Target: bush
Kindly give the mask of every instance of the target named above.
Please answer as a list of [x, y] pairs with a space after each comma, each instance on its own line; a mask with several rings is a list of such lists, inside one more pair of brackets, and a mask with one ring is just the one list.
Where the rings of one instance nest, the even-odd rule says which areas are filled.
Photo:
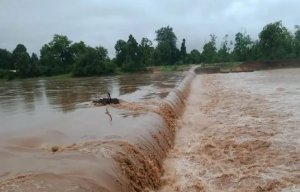
[[0, 69], [0, 78], [4, 79], [11, 80], [15, 79], [17, 76], [18, 75], [14, 72], [7, 70]]

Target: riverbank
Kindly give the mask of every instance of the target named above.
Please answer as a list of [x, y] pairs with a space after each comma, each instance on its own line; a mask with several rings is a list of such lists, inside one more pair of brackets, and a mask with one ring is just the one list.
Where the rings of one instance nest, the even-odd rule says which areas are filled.
[[11, 81], [15, 81], [32, 80], [61, 80], [73, 78], [71, 74], [72, 73], [69, 73], [65, 74], [49, 76], [45, 76], [29, 77], [24, 78], [16, 77], [15, 77], [11, 79], [0, 78], [0, 82]]
[[197, 75], [191, 86], [191, 92], [186, 105], [186, 109], [179, 124], [174, 146], [164, 163], [165, 173], [162, 179], [163, 186], [158, 191], [162, 192], [175, 191], [182, 192], [217, 191], [255, 191], [259, 192], [266, 191], [298, 191], [300, 187], [300, 145], [299, 140], [300, 134], [299, 130], [300, 118], [299, 104], [293, 100], [300, 97], [300, 88], [298, 84], [300, 69], [282, 69], [250, 73], [216, 74]]
[[71, 73], [57, 75], [49, 76], [25, 77], [27, 78], [14, 77], [10, 79], [4, 78], [0, 78], [0, 82], [11, 81], [33, 80], [63, 80], [73, 78], [82, 78], [101, 77], [110, 76], [123, 75], [136, 74], [147, 73], [160, 72], [164, 73], [171, 72], [180, 72], [187, 71], [194, 65], [188, 64], [184, 65], [177, 65], [157, 66], [151, 66], [146, 68], [145, 71], [139, 72], [131, 72], [133, 73], [127, 72], [122, 72], [121, 70], [117, 70], [114, 74], [101, 75], [100, 77], [99, 75], [91, 76], [74, 77]]
[[[220, 73], [239, 72], [250, 72], [260, 70], [280, 69], [285, 68], [293, 68], [300, 67], [300, 60], [292, 59], [294, 60], [285, 60], [263, 61], [257, 61], [235, 62], [225, 62], [205, 64], [205, 63], [198, 64], [196, 65], [204, 67], [203, 73], [212, 72], [217, 73], [222, 72]], [[170, 72], [187, 71], [196, 64], [182, 64], [184, 65], [170, 65], [152, 66], [146, 67], [144, 71], [131, 73], [127, 72], [123, 72], [118, 68], [115, 73], [101, 76], [124, 75], [142, 73]], [[11, 79], [0, 78], [0, 82], [15, 80], [19, 81], [22, 80], [32, 80], [37, 79], [52, 80], [52, 79], [56, 80], [60, 80], [72, 78], [85, 78], [85, 77], [75, 77], [70, 73], [58, 75], [50, 76], [43, 76], [23, 78], [15, 77]], [[102, 77], [100, 76], [86, 76], [87, 79], [89, 77]]]

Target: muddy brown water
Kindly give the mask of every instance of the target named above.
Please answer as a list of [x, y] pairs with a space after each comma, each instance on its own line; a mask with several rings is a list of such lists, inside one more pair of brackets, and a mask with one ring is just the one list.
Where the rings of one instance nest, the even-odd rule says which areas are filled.
[[75, 78], [63, 80], [28, 80], [5, 82], [0, 82], [0, 116], [1, 122], [0, 133], [5, 132], [11, 132], [14, 130], [18, 131], [32, 128], [33, 127], [42, 127], [39, 125], [50, 122], [56, 121], [70, 114], [78, 109], [89, 107], [87, 102], [96, 97], [106, 97], [106, 92], [110, 91], [112, 97], [117, 97], [123, 100], [135, 102], [148, 99], [160, 99], [166, 96], [170, 90], [184, 77], [183, 73], [156, 73], [154, 74], [140, 74], [91, 78]]
[[[36, 89], [25, 88], [22, 84], [27, 82], [10, 82], [10, 87], [17, 86], [14, 90], [1, 85], [0, 109], [1, 120], [0, 139], [0, 191], [152, 191], [284, 191], [299, 191], [300, 187], [300, 101], [300, 69], [281, 69], [279, 70], [259, 71], [251, 73], [239, 73], [198, 75], [193, 80], [194, 74], [190, 72], [181, 83], [184, 74], [159, 74], [130, 76], [127, 84], [121, 84], [122, 77], [108, 77], [94, 81], [94, 78], [86, 79], [86, 83], [77, 82], [81, 79], [72, 79], [73, 84], [66, 86], [55, 81], [49, 83], [54, 86], [50, 89], [46, 88], [47, 81], [40, 80], [33, 84]], [[93, 107], [87, 101], [99, 94], [105, 94], [107, 89], [126, 101], [120, 105], [107, 107], [114, 120], [112, 122], [106, 114], [106, 107]], [[100, 81], [107, 83], [96, 88]], [[29, 93], [26, 99], [23, 92]], [[120, 79], [113, 84], [115, 78]], [[174, 146], [167, 157], [168, 151]], [[123, 88], [129, 92], [122, 92]]]
[[[186, 73], [156, 73], [152, 74], [129, 75], [109, 77], [68, 79], [64, 80], [30, 80], [6, 82], [0, 83], [0, 191], [139, 191], [148, 186], [153, 187], [158, 186], [162, 160], [173, 141], [174, 130], [168, 129], [166, 123], [172, 125], [173, 117], [161, 116], [162, 112], [173, 114], [171, 104], [163, 107], [161, 103], [174, 87], [181, 83]], [[105, 97], [108, 90], [112, 97], [117, 97], [124, 101], [119, 105], [105, 107], [93, 106], [89, 101], [95, 97]], [[107, 110], [112, 117], [112, 122], [107, 114]], [[170, 118], [169, 123], [166, 118]]]
[[261, 192], [266, 191], [300, 192], [300, 68], [295, 69], [283, 69], [242, 73], [216, 74], [197, 75], [191, 86], [191, 90], [182, 119], [179, 121], [175, 144], [164, 164], [165, 173], [162, 179], [163, 186], [157, 191], [164, 192], [172, 191], [191, 192], [208, 191], [206, 192], [237, 191]]

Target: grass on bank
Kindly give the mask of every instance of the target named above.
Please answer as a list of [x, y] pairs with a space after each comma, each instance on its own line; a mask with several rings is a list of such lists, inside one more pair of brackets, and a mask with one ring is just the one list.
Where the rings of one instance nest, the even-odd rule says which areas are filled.
[[[168, 72], [185, 71], [189, 70], [194, 64], [184, 64], [182, 65], [169, 65], [155, 66], [151, 66], [147, 67], [145, 72], [151, 72], [155, 71], [160, 72]], [[64, 74], [49, 76], [30, 77], [26, 78], [15, 77], [9, 80], [11, 80], [24, 80], [22, 79], [31, 80], [41, 80], [39, 79], [48, 80], [64, 80], [68, 79], [73, 78], [72, 73], [66, 73], [68, 74]], [[234, 68], [243, 63], [244, 62], [222, 62], [224, 63], [219, 63], [205, 64], [201, 63], [196, 65], [208, 67], [210, 66], [213, 67], [221, 67], [221, 69], [229, 70], [230, 69]], [[127, 72], [122, 72], [121, 69], [117, 69], [113, 75], [122, 75], [131, 74]], [[4, 78], [0, 78], [0, 82], [3, 82], [8, 81], [8, 79]]]
[[62, 80], [72, 78], [72, 74], [70, 73], [66, 73], [68, 74], [64, 74], [51, 76], [37, 77], [37, 79], [41, 79], [52, 80]]
[[238, 66], [244, 62], [224, 62], [226, 63], [222, 63], [221, 68], [226, 69], [232, 69]]
[[230, 69], [234, 68], [243, 63], [244, 62], [224, 62], [220, 63], [216, 63], [206, 64], [202, 64], [202, 66], [209, 67], [220, 67], [222, 69]]
[[63, 80], [72, 78], [72, 77], [71, 73], [67, 73], [69, 74], [64, 74], [49, 76], [44, 76], [32, 77], [28, 77], [24, 78], [18, 77], [17, 76], [10, 79], [6, 78], [0, 78], [0, 82], [13, 81], [30, 80]]
[[[172, 65], [154, 66], [149, 67], [146, 69], [150, 69], [152, 68], [158, 70], [156, 71], [167, 72], [181, 71], [185, 71], [187, 70], [195, 64], [186, 64], [182, 65]], [[222, 69], [226, 69], [226, 70], [235, 68], [236, 67], [243, 63], [244, 62], [224, 62], [220, 63], [216, 63], [206, 64], [202, 63], [200, 64], [196, 64], [196, 65], [204, 67], [219, 67]]]
[[171, 65], [155, 66], [147, 67], [148, 70], [151, 71], [150, 69], [152, 69], [162, 72], [168, 72], [183, 71], [187, 70], [193, 65], [189, 64], [186, 64], [182, 65]]

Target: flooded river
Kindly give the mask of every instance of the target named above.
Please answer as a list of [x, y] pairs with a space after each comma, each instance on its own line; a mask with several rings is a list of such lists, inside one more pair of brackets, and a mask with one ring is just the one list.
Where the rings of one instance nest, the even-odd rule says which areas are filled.
[[183, 73], [157, 73], [155, 74], [142, 74], [88, 78], [72, 78], [64, 80], [29, 80], [0, 82], [0, 121], [1, 119], [0, 133], [24, 130], [36, 127], [40, 128], [53, 123], [53, 121], [59, 121], [78, 109], [89, 107], [88, 103], [91, 99], [99, 97], [107, 97], [108, 90], [112, 97], [116, 97], [126, 101], [136, 102], [149, 99], [160, 99], [165, 97], [168, 93], [184, 77]]
[[163, 186], [159, 191], [197, 192], [201, 191], [214, 192], [229, 191], [244, 191], [254, 192], [272, 191], [293, 192], [300, 191], [300, 86], [300, 68], [296, 69], [285, 69], [262, 71], [258, 71], [250, 73], [208, 74], [198, 75], [192, 83], [191, 92], [187, 102], [186, 110], [178, 126], [179, 130], [176, 136], [175, 145], [164, 164], [166, 172], [162, 178]]
[[[88, 191], [103, 191], [107, 192], [120, 191], [164, 191], [192, 192], [207, 191], [211, 192], [228, 191], [270, 191], [295, 192], [300, 190], [300, 69], [281, 69], [246, 73], [210, 74], [195, 75], [193, 70], [183, 73], [164, 73], [95, 78], [56, 80], [29, 80], [0, 83], [0, 116], [1, 120], [0, 133], [0, 191], [7, 192], [27, 191], [34, 192], [73, 191], [77, 192]], [[94, 106], [89, 102], [92, 98], [105, 96], [107, 91], [111, 92], [113, 97], [117, 97], [123, 100], [120, 105], [105, 107]]]
[[[163, 100], [176, 85], [180, 84], [185, 75], [182, 71], [177, 73], [161, 73], [128, 75], [92, 78], [74, 78], [62, 80], [28, 80], [5, 82], [0, 82], [0, 191], [129, 191], [138, 190], [146, 186], [157, 186], [161, 171], [160, 164], [168, 149], [171, 145], [173, 132], [165, 127], [166, 123], [160, 109]], [[92, 98], [105, 97], [109, 90], [112, 97], [116, 97], [122, 100], [121, 104], [107, 107], [95, 106], [90, 102]], [[140, 171], [148, 175], [147, 180], [140, 178]], [[136, 166], [131, 167], [129, 161]]]

